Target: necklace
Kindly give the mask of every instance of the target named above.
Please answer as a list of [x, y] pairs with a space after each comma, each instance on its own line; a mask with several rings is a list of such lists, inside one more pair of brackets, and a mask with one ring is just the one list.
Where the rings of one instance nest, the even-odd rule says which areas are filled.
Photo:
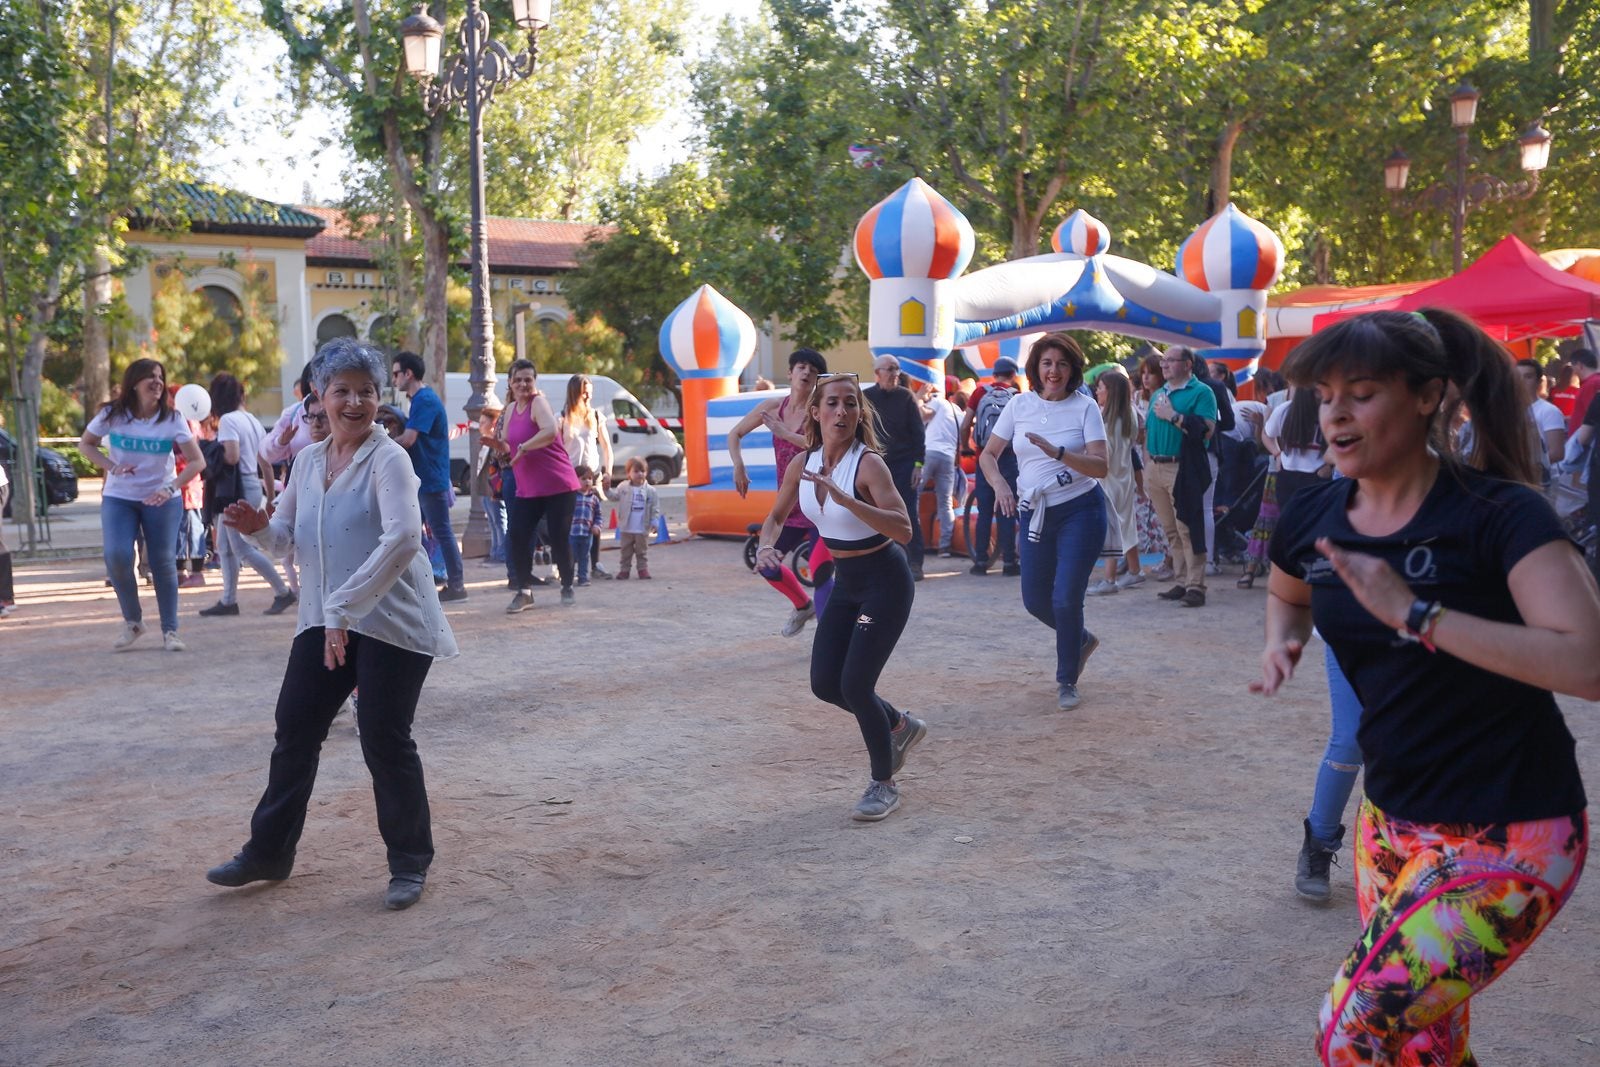
[[330, 465], [326, 474], [325, 480], [325, 484], [330, 485], [351, 463], [355, 457], [355, 452], [352, 452], [349, 456], [345, 457], [343, 461], [336, 466]]

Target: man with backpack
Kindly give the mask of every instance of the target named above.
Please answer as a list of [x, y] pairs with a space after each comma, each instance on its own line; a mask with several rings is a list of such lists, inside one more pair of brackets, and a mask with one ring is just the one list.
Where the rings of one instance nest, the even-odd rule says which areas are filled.
[[[1013, 359], [1003, 356], [994, 361], [993, 382], [976, 390], [960, 428], [958, 440], [967, 441], [969, 433], [976, 453], [983, 450], [1002, 411], [1017, 394], [1017, 365]], [[988, 555], [995, 500], [994, 490], [984, 477], [975, 479], [978, 512], [972, 543], [969, 547], [973, 561], [970, 574], [986, 575], [992, 562]], [[1017, 551], [1015, 516], [998, 516], [998, 538], [1003, 564], [1002, 574], [1006, 576], [1020, 575]], [[1008, 446], [1000, 455], [999, 470], [1015, 495], [1018, 467], [1014, 451]]]

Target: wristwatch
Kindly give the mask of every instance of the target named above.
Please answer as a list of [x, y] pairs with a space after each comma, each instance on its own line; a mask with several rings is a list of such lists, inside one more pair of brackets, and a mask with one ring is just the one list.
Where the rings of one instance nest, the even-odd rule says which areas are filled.
[[1431, 641], [1431, 631], [1445, 608], [1440, 602], [1417, 598], [1413, 602], [1408, 612], [1403, 626], [1397, 629], [1397, 636], [1407, 642], [1423, 644], [1430, 652], [1434, 650]]

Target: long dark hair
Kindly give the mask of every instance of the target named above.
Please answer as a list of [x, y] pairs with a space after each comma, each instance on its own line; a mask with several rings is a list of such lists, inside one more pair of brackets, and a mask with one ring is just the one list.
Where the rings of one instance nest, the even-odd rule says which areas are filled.
[[1495, 477], [1536, 485], [1539, 479], [1526, 412], [1510, 355], [1479, 328], [1455, 312], [1428, 308], [1416, 313], [1387, 311], [1360, 314], [1312, 335], [1293, 350], [1282, 371], [1297, 386], [1309, 387], [1334, 372], [1346, 377], [1402, 378], [1413, 392], [1433, 380], [1454, 383], [1474, 422], [1473, 442], [1470, 454], [1456, 457], [1448, 442], [1449, 413], [1442, 402], [1429, 427], [1430, 444], [1448, 462], [1459, 461]]
[[1320, 428], [1319, 403], [1314, 387], [1300, 386], [1294, 389], [1288, 402], [1289, 406], [1279, 440], [1280, 447], [1297, 450], [1321, 450], [1325, 444]]
[[[132, 420], [140, 417], [137, 412], [136, 387], [143, 381], [160, 373], [164, 384], [166, 377], [164, 365], [158, 359], [142, 358], [133, 361], [125, 370], [119, 390], [103, 409], [109, 419], [120, 417]], [[155, 417], [160, 422], [175, 414], [171, 391], [163, 388]]]
[[578, 374], [573, 374], [568, 380], [566, 391], [566, 401], [560, 413], [561, 418], [565, 418], [574, 410], [581, 398], [582, 385], [590, 382], [586, 375]]

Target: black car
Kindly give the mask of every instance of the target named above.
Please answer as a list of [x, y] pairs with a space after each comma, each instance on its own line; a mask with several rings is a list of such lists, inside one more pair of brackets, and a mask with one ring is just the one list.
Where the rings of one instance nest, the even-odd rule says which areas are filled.
[[[79, 494], [78, 477], [68, 458], [56, 450], [40, 446], [37, 450], [37, 462], [44, 475], [47, 501], [48, 505], [62, 505], [76, 500]], [[15, 499], [17, 478], [16, 466], [17, 446], [13, 437], [6, 430], [0, 430], [0, 465], [4, 466], [11, 489], [11, 499], [7, 501], [3, 518], [12, 516], [11, 500]]]

